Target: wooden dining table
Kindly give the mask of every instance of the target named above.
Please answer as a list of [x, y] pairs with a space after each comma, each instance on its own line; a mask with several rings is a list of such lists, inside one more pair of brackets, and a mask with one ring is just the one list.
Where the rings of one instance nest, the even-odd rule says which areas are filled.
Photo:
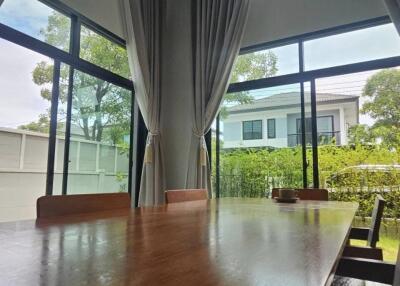
[[283, 204], [267, 199], [222, 198], [205, 201], [188, 202], [127, 210], [119, 210], [48, 219], [5, 223], [0, 223], [0, 285], [147, 285], [244, 285], [298, 286], [329, 285], [345, 244], [358, 205], [354, 203], [327, 201], [300, 201], [294, 204]]

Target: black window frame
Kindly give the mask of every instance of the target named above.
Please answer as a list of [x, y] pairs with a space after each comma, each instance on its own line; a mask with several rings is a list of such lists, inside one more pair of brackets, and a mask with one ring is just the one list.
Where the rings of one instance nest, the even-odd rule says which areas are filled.
[[[271, 118], [267, 119], [267, 138], [270, 139], [275, 139], [276, 137], [276, 119], [274, 118]], [[271, 135], [270, 131], [271, 133], [270, 126], [270, 122], [273, 122], [273, 131], [272, 135]]]
[[[84, 60], [79, 57], [81, 26], [83, 24], [100, 35], [126, 49], [126, 41], [58, 0], [34, 0], [40, 2], [71, 19], [70, 34], [70, 48], [68, 52], [64, 51], [33, 37], [23, 33], [4, 24], [0, 23], [0, 38], [48, 57], [54, 60], [54, 64], [55, 74], [58, 78], [54, 78], [54, 83], [59, 81], [59, 64], [66, 64], [70, 66], [68, 95], [67, 122], [71, 117], [71, 107], [74, 69], [108, 82], [131, 91], [132, 96], [131, 129], [131, 140], [129, 156], [129, 176], [128, 191], [134, 198], [136, 207], [139, 188], [139, 183], [141, 174], [142, 160], [135, 160], [144, 154], [144, 143], [147, 130], [135, 99], [135, 92], [132, 80], [123, 77], [110, 71]], [[57, 110], [52, 108], [50, 117], [53, 125], [50, 129], [49, 138], [48, 170], [47, 174], [46, 195], [53, 195], [54, 162], [55, 150], [54, 146], [49, 146], [55, 144], [56, 131], [54, 125], [57, 120]], [[67, 188], [68, 164], [68, 154], [69, 150], [65, 150], [64, 157], [64, 170], [62, 192], [65, 196]], [[52, 96], [52, 102], [58, 102], [58, 87], [53, 87]], [[68, 142], [70, 133], [70, 124], [66, 123], [66, 147]], [[135, 182], [132, 182], [132, 171], [135, 167]], [[133, 184], [135, 184], [135, 194], [131, 193]]]
[[[312, 146], [313, 172], [313, 187], [318, 188], [319, 183], [318, 146], [316, 98], [316, 79], [367, 71], [395, 67], [400, 66], [400, 56], [391, 57], [348, 64], [306, 71], [304, 69], [304, 42], [309, 40], [321, 38], [329, 36], [368, 28], [386, 24], [392, 23], [389, 16], [384, 16], [338, 26], [314, 32], [307, 33], [295, 36], [249, 46], [241, 49], [239, 55], [265, 50], [285, 45], [297, 43], [299, 51], [299, 72], [295, 73], [247, 81], [233, 83], [229, 85], [227, 93], [234, 93], [291, 84], [300, 84], [301, 88], [301, 113], [303, 130], [305, 130], [305, 96], [304, 87], [305, 83], [310, 83], [312, 130], [312, 134], [313, 142]], [[302, 138], [303, 176], [303, 186], [308, 188], [307, 173], [307, 148], [304, 133]], [[216, 166], [217, 174], [219, 174], [220, 152], [220, 144], [216, 144]], [[220, 180], [219, 175], [215, 177], [216, 185], [216, 197], [219, 197], [219, 192]], [[216, 141], [219, 142], [220, 138], [219, 132], [216, 133]], [[220, 115], [216, 118], [220, 121]], [[219, 121], [216, 126], [219, 126]]]
[[[255, 120], [250, 120], [242, 121], [242, 139], [243, 141], [254, 140], [262, 140], [263, 138], [263, 121], [262, 119], [259, 119]], [[245, 124], [247, 123], [251, 123], [251, 138], [245, 138]], [[259, 131], [254, 131], [254, 123], [258, 122], [257, 123], [259, 122], [261, 127], [261, 130]], [[256, 134], [260, 134], [260, 138], [258, 138], [254, 136]]]

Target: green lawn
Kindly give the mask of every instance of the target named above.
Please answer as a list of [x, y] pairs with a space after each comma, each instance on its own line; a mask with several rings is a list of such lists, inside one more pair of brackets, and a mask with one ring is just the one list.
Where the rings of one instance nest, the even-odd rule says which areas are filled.
[[[380, 241], [378, 242], [377, 246], [383, 249], [384, 260], [387, 261], [392, 262], [396, 262], [400, 239], [398, 238], [396, 239], [385, 235], [381, 235], [380, 237]], [[365, 246], [366, 242], [365, 241], [357, 240], [351, 240], [351, 244], [357, 246]]]

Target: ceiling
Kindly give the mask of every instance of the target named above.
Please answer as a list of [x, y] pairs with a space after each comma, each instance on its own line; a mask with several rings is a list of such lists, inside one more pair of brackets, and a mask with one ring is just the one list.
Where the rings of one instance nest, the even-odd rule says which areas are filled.
[[[381, 0], [270, 0], [251, 0], [251, 5], [250, 12], [242, 46], [243, 47], [279, 39], [336, 26], [386, 15], [383, 4]], [[123, 37], [123, 30], [122, 26], [120, 0], [61, 0], [66, 4], [75, 9], [81, 13], [119, 36]]]

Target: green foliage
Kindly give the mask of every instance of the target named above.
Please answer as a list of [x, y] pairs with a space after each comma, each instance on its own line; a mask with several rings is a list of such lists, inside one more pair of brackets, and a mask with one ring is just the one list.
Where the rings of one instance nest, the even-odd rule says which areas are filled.
[[385, 69], [373, 75], [368, 79], [363, 91], [363, 97], [367, 98], [368, 102], [364, 103], [361, 112], [370, 116], [376, 121], [371, 130], [375, 133], [374, 136], [381, 138], [386, 146], [397, 148], [400, 144], [400, 70], [396, 69]]
[[375, 136], [374, 136], [370, 127], [364, 124], [356, 124], [358, 125], [351, 126], [348, 131], [348, 139], [350, 144], [362, 145], [369, 144], [373, 144], [377, 141], [376, 140]]
[[271, 51], [261, 51], [263, 52], [258, 52], [241, 55], [237, 58], [233, 71], [232, 70], [231, 82], [245, 81], [263, 78], [270, 77], [276, 74], [278, 70], [277, 67], [277, 63], [278, 57]]
[[[354, 166], [365, 165], [396, 165], [399, 161], [399, 153], [394, 150], [378, 145], [368, 145], [338, 146], [333, 145], [320, 146], [318, 150], [319, 158], [320, 186], [330, 190], [330, 200], [357, 201], [360, 205], [358, 214], [363, 217], [371, 215], [376, 194], [380, 193], [387, 201], [385, 212], [385, 217], [395, 217], [400, 218], [400, 170], [390, 169], [383, 171], [377, 171], [373, 169], [354, 168]], [[261, 197], [268, 197], [272, 188], [277, 187], [302, 187], [303, 183], [302, 176], [302, 158], [301, 147], [294, 148], [266, 149], [243, 148], [220, 152], [220, 196]], [[308, 168], [308, 181], [312, 178], [312, 168]], [[311, 150], [307, 149], [307, 158], [312, 158]]]
[[[241, 55], [237, 58], [234, 66], [232, 71], [231, 80], [231, 84], [239, 81], [245, 81], [257, 79], [274, 76], [278, 72], [277, 63], [278, 58], [273, 52], [269, 51], [264, 51], [262, 52], [258, 52]], [[221, 108], [220, 115], [223, 118], [227, 118], [228, 114], [226, 105], [249, 104], [253, 102], [255, 98], [247, 91], [242, 91], [244, 92], [229, 93], [224, 96], [224, 106]]]
[[[81, 128], [83, 135], [87, 140], [112, 143], [116, 144], [121, 142], [125, 134], [129, 133], [130, 127], [130, 119], [131, 93], [128, 91], [96, 78], [75, 70], [74, 75], [74, 83], [72, 105], [72, 125]], [[125, 77], [129, 77], [129, 69], [126, 51], [116, 44], [82, 26], [80, 57], [102, 67], [110, 70]], [[56, 12], [49, 16], [47, 28], [40, 30], [47, 43], [65, 50], [69, 49], [70, 22], [68, 18]], [[53, 64], [45, 61], [38, 63], [32, 74], [33, 82], [41, 87], [41, 95], [43, 99], [51, 101], [51, 92], [53, 81]], [[69, 66], [63, 64], [61, 68], [59, 106], [65, 105], [67, 101], [69, 74]], [[37, 131], [48, 130], [50, 115], [42, 115], [37, 122], [33, 122], [19, 128]], [[58, 119], [60, 123], [65, 116], [64, 108], [59, 108]]]
[[130, 77], [130, 73], [127, 54], [125, 49], [122, 47], [99, 35], [94, 32], [83, 26], [82, 25], [81, 32], [81, 42], [80, 57], [88, 61], [106, 69], [114, 72], [124, 77], [128, 78]]
[[37, 122], [32, 122], [28, 124], [19, 126], [19, 129], [32, 131], [37, 132], [49, 134], [49, 126], [50, 125], [49, 121], [49, 117], [45, 114], [40, 114]]
[[121, 172], [117, 172], [116, 177], [116, 181], [120, 184], [118, 192], [127, 192], [127, 188], [128, 188], [126, 181], [126, 180], [128, 177], [129, 176]]

